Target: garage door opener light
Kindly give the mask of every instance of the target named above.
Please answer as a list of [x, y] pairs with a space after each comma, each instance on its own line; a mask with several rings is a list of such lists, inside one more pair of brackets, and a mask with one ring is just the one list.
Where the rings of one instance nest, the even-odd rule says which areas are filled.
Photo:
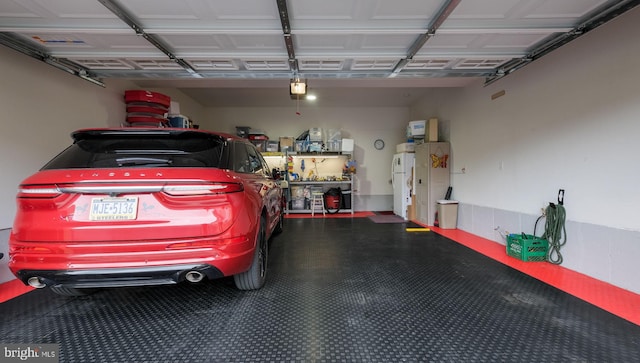
[[290, 94], [293, 95], [306, 95], [307, 91], [307, 86], [306, 81], [302, 81], [298, 78], [294, 79], [292, 79], [290, 83]]

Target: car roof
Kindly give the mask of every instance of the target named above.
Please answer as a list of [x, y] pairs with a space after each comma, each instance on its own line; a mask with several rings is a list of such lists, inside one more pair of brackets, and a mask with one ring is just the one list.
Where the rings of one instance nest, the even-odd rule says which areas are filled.
[[148, 128], [130, 127], [120, 127], [118, 128], [89, 128], [77, 130], [71, 133], [71, 137], [76, 141], [84, 139], [87, 137], [105, 135], [159, 135], [181, 135], [185, 134], [204, 135], [208, 135], [217, 136], [226, 140], [233, 140], [245, 142], [249, 141], [236, 135], [225, 133], [200, 129], [184, 128], [164, 128], [152, 127]]

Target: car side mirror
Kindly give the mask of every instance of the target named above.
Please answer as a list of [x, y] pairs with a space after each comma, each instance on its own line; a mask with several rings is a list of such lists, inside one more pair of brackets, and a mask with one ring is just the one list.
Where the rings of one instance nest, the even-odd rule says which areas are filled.
[[278, 170], [279, 169], [273, 168], [272, 171], [272, 178], [276, 180], [280, 179], [280, 174]]

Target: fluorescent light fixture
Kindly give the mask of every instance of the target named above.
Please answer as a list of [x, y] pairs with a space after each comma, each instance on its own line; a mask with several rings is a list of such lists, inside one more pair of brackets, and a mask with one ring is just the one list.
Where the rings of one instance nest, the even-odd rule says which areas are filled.
[[315, 95], [309, 94], [306, 96], [306, 100], [308, 100], [312, 101], [317, 99], [317, 96]]
[[293, 95], [305, 95], [307, 91], [307, 85], [305, 81], [301, 81], [300, 79], [294, 79], [296, 80], [291, 80], [290, 87], [290, 94]]

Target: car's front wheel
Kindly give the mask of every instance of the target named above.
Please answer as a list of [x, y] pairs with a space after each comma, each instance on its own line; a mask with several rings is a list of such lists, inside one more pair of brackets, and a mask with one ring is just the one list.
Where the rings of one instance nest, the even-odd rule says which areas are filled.
[[268, 253], [267, 242], [265, 236], [265, 220], [263, 216], [260, 221], [259, 230], [256, 239], [256, 246], [251, 266], [248, 271], [235, 275], [234, 276], [234, 281], [237, 288], [241, 290], [253, 290], [261, 288], [264, 284], [266, 280]]

